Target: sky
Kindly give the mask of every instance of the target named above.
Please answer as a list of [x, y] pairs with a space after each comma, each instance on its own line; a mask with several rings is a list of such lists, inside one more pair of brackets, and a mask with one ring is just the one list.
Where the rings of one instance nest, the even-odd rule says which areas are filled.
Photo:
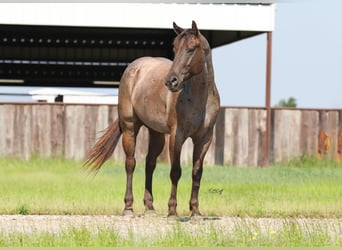
[[[277, 3], [275, 19], [275, 29], [273, 33], [271, 106], [276, 105], [280, 100], [292, 97], [296, 98], [298, 107], [307, 108], [342, 108], [342, 0], [296, 0], [285, 2]], [[266, 35], [260, 35], [213, 50], [213, 57], [216, 81], [221, 97], [221, 104], [225, 106], [265, 106], [266, 46]]]
[[[292, 97], [296, 98], [298, 107], [307, 108], [342, 108], [342, 0], [294, 0], [278, 2], [276, 6], [275, 23], [275, 29], [273, 33], [271, 105], [276, 105], [280, 100]], [[213, 59], [216, 81], [221, 97], [221, 106], [265, 106], [266, 48], [266, 35], [264, 34], [231, 44], [213, 50]], [[0, 97], [3, 102], [5, 97]]]

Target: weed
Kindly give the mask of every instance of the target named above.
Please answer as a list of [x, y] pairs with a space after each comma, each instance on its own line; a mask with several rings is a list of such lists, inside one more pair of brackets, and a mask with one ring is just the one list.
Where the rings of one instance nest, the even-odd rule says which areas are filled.
[[17, 213], [21, 215], [28, 215], [29, 213], [29, 209], [27, 205], [24, 204], [18, 207], [20, 208], [17, 209]]

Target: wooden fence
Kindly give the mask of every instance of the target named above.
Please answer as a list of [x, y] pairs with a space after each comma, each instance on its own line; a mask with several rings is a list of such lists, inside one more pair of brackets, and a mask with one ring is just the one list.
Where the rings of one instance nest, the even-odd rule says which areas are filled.
[[[108, 125], [117, 118], [117, 107], [113, 105], [48, 104], [27, 103], [0, 103], [0, 156], [17, 156], [28, 158], [33, 154], [44, 157], [57, 156], [82, 160], [87, 152]], [[276, 162], [285, 162], [292, 158], [303, 154], [312, 155], [319, 155], [334, 159], [341, 157], [342, 131], [342, 110], [287, 109], [272, 109], [271, 143], [271, 161]], [[257, 166], [262, 165], [265, 159], [266, 131], [266, 111], [262, 108], [248, 108], [226, 107], [221, 108], [215, 129], [213, 142], [206, 157], [206, 164], [211, 165], [215, 164], [245, 166]], [[144, 161], [146, 153], [148, 137], [147, 129], [143, 128], [140, 132], [138, 137], [136, 155], [138, 161]], [[191, 162], [192, 156], [192, 146], [189, 138], [184, 144], [181, 157], [183, 162]], [[120, 143], [114, 154], [114, 159], [119, 162], [124, 160], [123, 150]], [[168, 161], [166, 146], [160, 158], [160, 160]]]

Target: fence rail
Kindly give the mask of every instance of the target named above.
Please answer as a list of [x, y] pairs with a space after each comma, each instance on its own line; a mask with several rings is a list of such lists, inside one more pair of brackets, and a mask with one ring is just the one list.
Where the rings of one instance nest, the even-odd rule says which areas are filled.
[[[44, 157], [57, 156], [82, 160], [87, 152], [108, 125], [117, 118], [117, 107], [113, 105], [47, 104], [27, 103], [0, 103], [0, 156], [17, 156], [28, 158], [33, 154]], [[276, 162], [285, 162], [292, 158], [303, 154], [323, 156], [333, 159], [341, 158], [342, 136], [342, 110], [304, 109], [286, 109], [276, 108], [272, 110], [271, 137], [271, 161]], [[213, 141], [205, 160], [207, 164], [211, 165], [215, 164], [245, 166], [261, 166], [265, 159], [266, 131], [266, 110], [262, 108], [244, 107], [222, 107], [219, 114], [215, 129]], [[139, 134], [137, 142], [136, 156], [138, 161], [143, 161], [146, 155], [148, 136], [147, 129], [142, 128]], [[192, 156], [192, 145], [189, 138], [184, 144], [181, 157], [183, 162], [191, 162]], [[124, 161], [123, 150], [120, 143], [113, 156], [116, 161]], [[165, 161], [169, 160], [166, 145], [160, 158]]]

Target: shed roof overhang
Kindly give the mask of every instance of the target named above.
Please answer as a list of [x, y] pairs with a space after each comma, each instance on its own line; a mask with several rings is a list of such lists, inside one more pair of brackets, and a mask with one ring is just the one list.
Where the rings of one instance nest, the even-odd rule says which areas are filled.
[[228, 1], [218, 3], [209, 3], [204, 1], [200, 4], [186, 3], [57, 3], [0, 3], [1, 10], [0, 21], [0, 64], [3, 69], [0, 73], [0, 78], [12, 79], [17, 78], [26, 78], [19, 84], [32, 85], [77, 86], [105, 86], [108, 81], [118, 81], [126, 65], [136, 58], [148, 55], [172, 58], [172, 41], [175, 35], [172, 30], [172, 22], [176, 21], [178, 25], [186, 28], [190, 26], [192, 19], [196, 21], [201, 31], [207, 38], [212, 48], [220, 46], [266, 32], [273, 31], [274, 25], [275, 6], [269, 1]]
[[[175, 21], [180, 25], [187, 27], [194, 19], [202, 30], [221, 31], [239, 31], [260, 32], [273, 31], [274, 27], [274, 4], [264, 4], [265, 1], [248, 1], [253, 3], [236, 4], [220, 3], [203, 3], [205, 4], [177, 3], [29, 3], [15, 3], [1, 4], [0, 24], [7, 24], [36, 25], [59, 26], [96, 27], [150, 29], [170, 29], [172, 22]], [[237, 36], [235, 40], [240, 40]]]

